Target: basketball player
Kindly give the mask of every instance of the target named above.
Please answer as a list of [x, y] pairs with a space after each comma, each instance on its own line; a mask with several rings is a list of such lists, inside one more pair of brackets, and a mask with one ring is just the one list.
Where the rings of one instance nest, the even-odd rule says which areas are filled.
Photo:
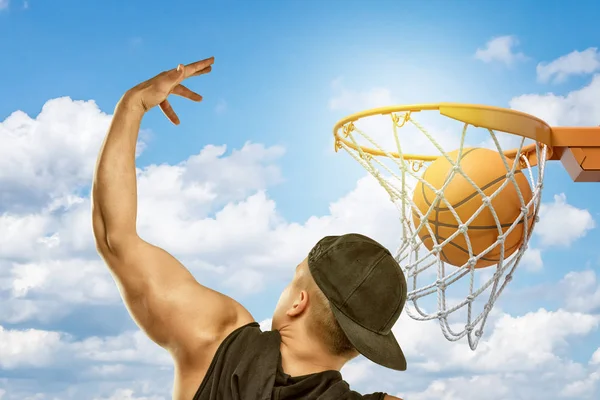
[[117, 105], [110, 128], [99, 155], [93, 185], [93, 228], [98, 250], [110, 269], [130, 314], [147, 335], [171, 354], [175, 364], [174, 400], [198, 400], [311, 399], [332, 400], [351, 399], [390, 400], [396, 397], [378, 393], [363, 396], [351, 390], [338, 371], [359, 353], [379, 364], [397, 370], [406, 370], [406, 360], [390, 329], [399, 317], [406, 299], [406, 281], [401, 269], [389, 252], [377, 242], [357, 234], [322, 238], [297, 267], [291, 282], [281, 295], [272, 320], [273, 331], [263, 332], [248, 311], [233, 299], [199, 284], [187, 269], [167, 252], [142, 240], [136, 231], [137, 195], [136, 187], [135, 148], [142, 118], [145, 112], [157, 105], [174, 124], [180, 121], [166, 99], [170, 93], [201, 102], [202, 97], [180, 84], [185, 78], [210, 73], [214, 59], [210, 58], [164, 72], [126, 92]]

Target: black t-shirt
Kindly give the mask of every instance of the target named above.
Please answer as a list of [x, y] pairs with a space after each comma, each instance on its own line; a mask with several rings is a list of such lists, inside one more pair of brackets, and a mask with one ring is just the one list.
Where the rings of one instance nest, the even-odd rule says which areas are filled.
[[221, 343], [213, 359], [205, 377], [193, 400], [343, 400], [383, 400], [385, 393], [378, 393], [363, 395], [351, 390], [338, 371], [328, 371], [296, 377], [292, 377], [284, 373], [282, 368], [280, 350], [281, 338], [279, 332], [275, 330], [266, 332], [261, 331], [258, 323], [253, 322], [235, 330]]

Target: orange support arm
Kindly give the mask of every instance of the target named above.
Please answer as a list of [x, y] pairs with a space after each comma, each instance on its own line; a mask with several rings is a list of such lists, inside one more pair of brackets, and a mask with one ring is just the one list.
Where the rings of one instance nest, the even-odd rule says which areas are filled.
[[600, 147], [559, 147], [553, 149], [553, 153], [549, 160], [560, 160], [564, 167], [572, 178], [574, 182], [600, 182]]
[[549, 160], [560, 160], [564, 167], [575, 182], [600, 182], [600, 127], [552, 127], [552, 139], [553, 153]]

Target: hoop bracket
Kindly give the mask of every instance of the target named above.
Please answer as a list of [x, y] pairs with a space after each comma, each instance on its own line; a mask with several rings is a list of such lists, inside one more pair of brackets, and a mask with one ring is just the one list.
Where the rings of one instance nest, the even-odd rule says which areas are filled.
[[600, 147], [559, 147], [554, 149], [553, 153], [549, 160], [560, 160], [563, 166], [574, 182], [600, 182]]

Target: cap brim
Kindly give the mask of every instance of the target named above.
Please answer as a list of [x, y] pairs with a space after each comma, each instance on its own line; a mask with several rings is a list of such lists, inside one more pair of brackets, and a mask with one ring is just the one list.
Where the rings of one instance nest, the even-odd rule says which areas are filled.
[[406, 359], [395, 337], [391, 331], [386, 336], [369, 330], [361, 326], [353, 321], [337, 308], [334, 304], [330, 303], [332, 311], [342, 329], [354, 347], [365, 357], [378, 364], [388, 368], [400, 371], [405, 371], [407, 367]]

